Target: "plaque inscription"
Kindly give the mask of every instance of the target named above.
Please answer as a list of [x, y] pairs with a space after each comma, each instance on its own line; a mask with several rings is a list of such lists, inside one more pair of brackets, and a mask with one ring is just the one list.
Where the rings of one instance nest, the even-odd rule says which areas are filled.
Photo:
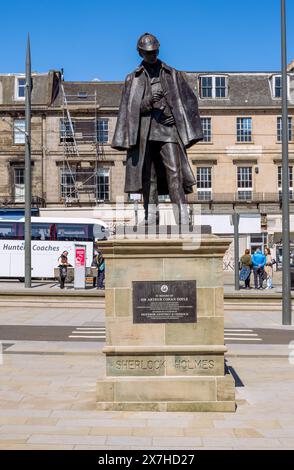
[[133, 323], [196, 323], [196, 281], [186, 281], [133, 281]]

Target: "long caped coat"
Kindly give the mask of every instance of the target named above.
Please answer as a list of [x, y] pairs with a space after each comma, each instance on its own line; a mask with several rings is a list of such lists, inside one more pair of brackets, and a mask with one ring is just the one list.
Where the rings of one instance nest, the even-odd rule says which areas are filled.
[[[124, 84], [116, 127], [111, 147], [118, 150], [127, 150], [125, 193], [142, 193], [142, 173], [147, 142], [151, 120], [151, 113], [145, 114], [140, 113], [141, 100], [151, 91], [144, 66], [141, 64], [135, 71], [127, 76]], [[187, 193], [192, 192], [192, 186], [196, 184], [195, 178], [187, 158], [186, 149], [203, 138], [201, 123], [198, 111], [198, 105], [196, 96], [188, 84], [183, 73], [176, 70], [161, 62], [161, 82], [162, 88], [173, 115], [179, 138], [180, 156], [180, 169], [182, 177], [184, 191]], [[162, 163], [162, 168], [157, 177], [157, 184], [158, 194], [168, 194], [168, 189], [164, 167]]]

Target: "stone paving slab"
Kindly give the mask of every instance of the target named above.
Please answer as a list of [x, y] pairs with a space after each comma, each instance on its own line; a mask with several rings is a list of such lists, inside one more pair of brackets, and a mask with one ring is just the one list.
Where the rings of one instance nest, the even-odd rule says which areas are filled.
[[22, 307], [18, 306], [8, 307], [0, 307], [0, 321], [2, 325], [31, 325], [44, 326], [48, 325], [57, 326], [84, 326], [82, 325], [90, 326], [89, 323], [95, 322], [95, 324], [104, 321], [104, 308], [97, 303], [97, 310], [93, 309], [77, 308], [73, 309], [57, 308], [31, 307]]
[[[33, 341], [16, 341], [14, 345], [6, 350], [0, 368], [0, 448], [15, 449], [148, 449], [152, 450], [169, 449], [284, 449], [294, 448], [294, 367], [288, 360], [289, 350], [288, 345], [260, 345], [230, 344], [227, 356], [227, 365], [233, 368], [243, 385], [236, 388], [238, 407], [236, 413], [196, 413], [108, 412], [96, 411], [95, 390], [97, 377], [104, 374], [105, 361], [101, 351], [103, 343], [85, 343]], [[94, 317], [86, 311], [75, 309], [74, 313], [61, 311], [60, 316], [50, 309], [43, 309], [42, 313], [38, 309], [28, 308], [20, 312], [15, 307], [8, 312], [0, 308], [0, 319], [4, 318], [6, 324], [21, 324], [56, 324], [67, 325], [66, 320], [80, 326], [85, 322], [97, 322], [97, 314], [103, 321], [104, 313], [101, 308]], [[240, 324], [250, 327], [277, 328], [280, 324], [280, 313], [263, 311], [259, 313], [226, 312], [226, 327], [238, 328]]]
[[[269, 363], [262, 358], [231, 357], [230, 363], [241, 377], [245, 386], [237, 388], [238, 409], [235, 414], [215, 413], [202, 413], [98, 412], [95, 403], [95, 382], [101, 368], [100, 356], [63, 356], [29, 355], [24, 356], [16, 354], [4, 356], [4, 363], [0, 368], [0, 380], [6, 387], [5, 393], [9, 403], [9, 408], [0, 401], [0, 448], [51, 448], [136, 449], [167, 449], [236, 448], [281, 449], [294, 447], [294, 428], [292, 418], [294, 411], [294, 379], [293, 368], [285, 358], [275, 358]], [[69, 381], [78, 381], [81, 373], [84, 379], [81, 383], [81, 390], [73, 393], [61, 393]], [[46, 383], [42, 375], [33, 375], [46, 370]], [[270, 382], [272, 370], [277, 372], [274, 381]], [[31, 376], [35, 386], [29, 387]], [[21, 385], [21, 378], [26, 385]], [[19, 380], [15, 380], [17, 373]]]

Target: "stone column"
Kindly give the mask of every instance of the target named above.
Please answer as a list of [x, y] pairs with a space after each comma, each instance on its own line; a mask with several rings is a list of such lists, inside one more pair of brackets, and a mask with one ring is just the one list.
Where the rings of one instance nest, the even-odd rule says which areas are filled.
[[[224, 342], [223, 275], [222, 264], [223, 256], [232, 240], [206, 235], [198, 239], [128, 239], [107, 241], [100, 244], [106, 260], [106, 287], [105, 291], [106, 311], [106, 344], [103, 350], [106, 356], [106, 376], [98, 379], [97, 386], [97, 409], [102, 410], [194, 411], [235, 411], [235, 396], [234, 379], [225, 371], [224, 356], [226, 349]], [[189, 323], [134, 323], [133, 310], [133, 281], [180, 281], [188, 281], [196, 281], [196, 321]]]

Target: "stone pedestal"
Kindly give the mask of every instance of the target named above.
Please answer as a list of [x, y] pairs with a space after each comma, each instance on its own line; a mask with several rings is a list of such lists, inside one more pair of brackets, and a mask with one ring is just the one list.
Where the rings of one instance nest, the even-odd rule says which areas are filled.
[[[98, 379], [97, 386], [97, 409], [102, 410], [189, 411], [235, 411], [235, 390], [233, 377], [225, 373], [224, 356], [226, 349], [224, 341], [223, 281], [222, 258], [231, 241], [210, 235], [192, 239], [129, 239], [108, 241], [100, 244], [106, 260], [106, 344], [103, 351], [106, 356], [106, 376]], [[133, 281], [188, 281], [196, 281], [196, 321], [189, 323], [134, 323], [133, 308]]]

